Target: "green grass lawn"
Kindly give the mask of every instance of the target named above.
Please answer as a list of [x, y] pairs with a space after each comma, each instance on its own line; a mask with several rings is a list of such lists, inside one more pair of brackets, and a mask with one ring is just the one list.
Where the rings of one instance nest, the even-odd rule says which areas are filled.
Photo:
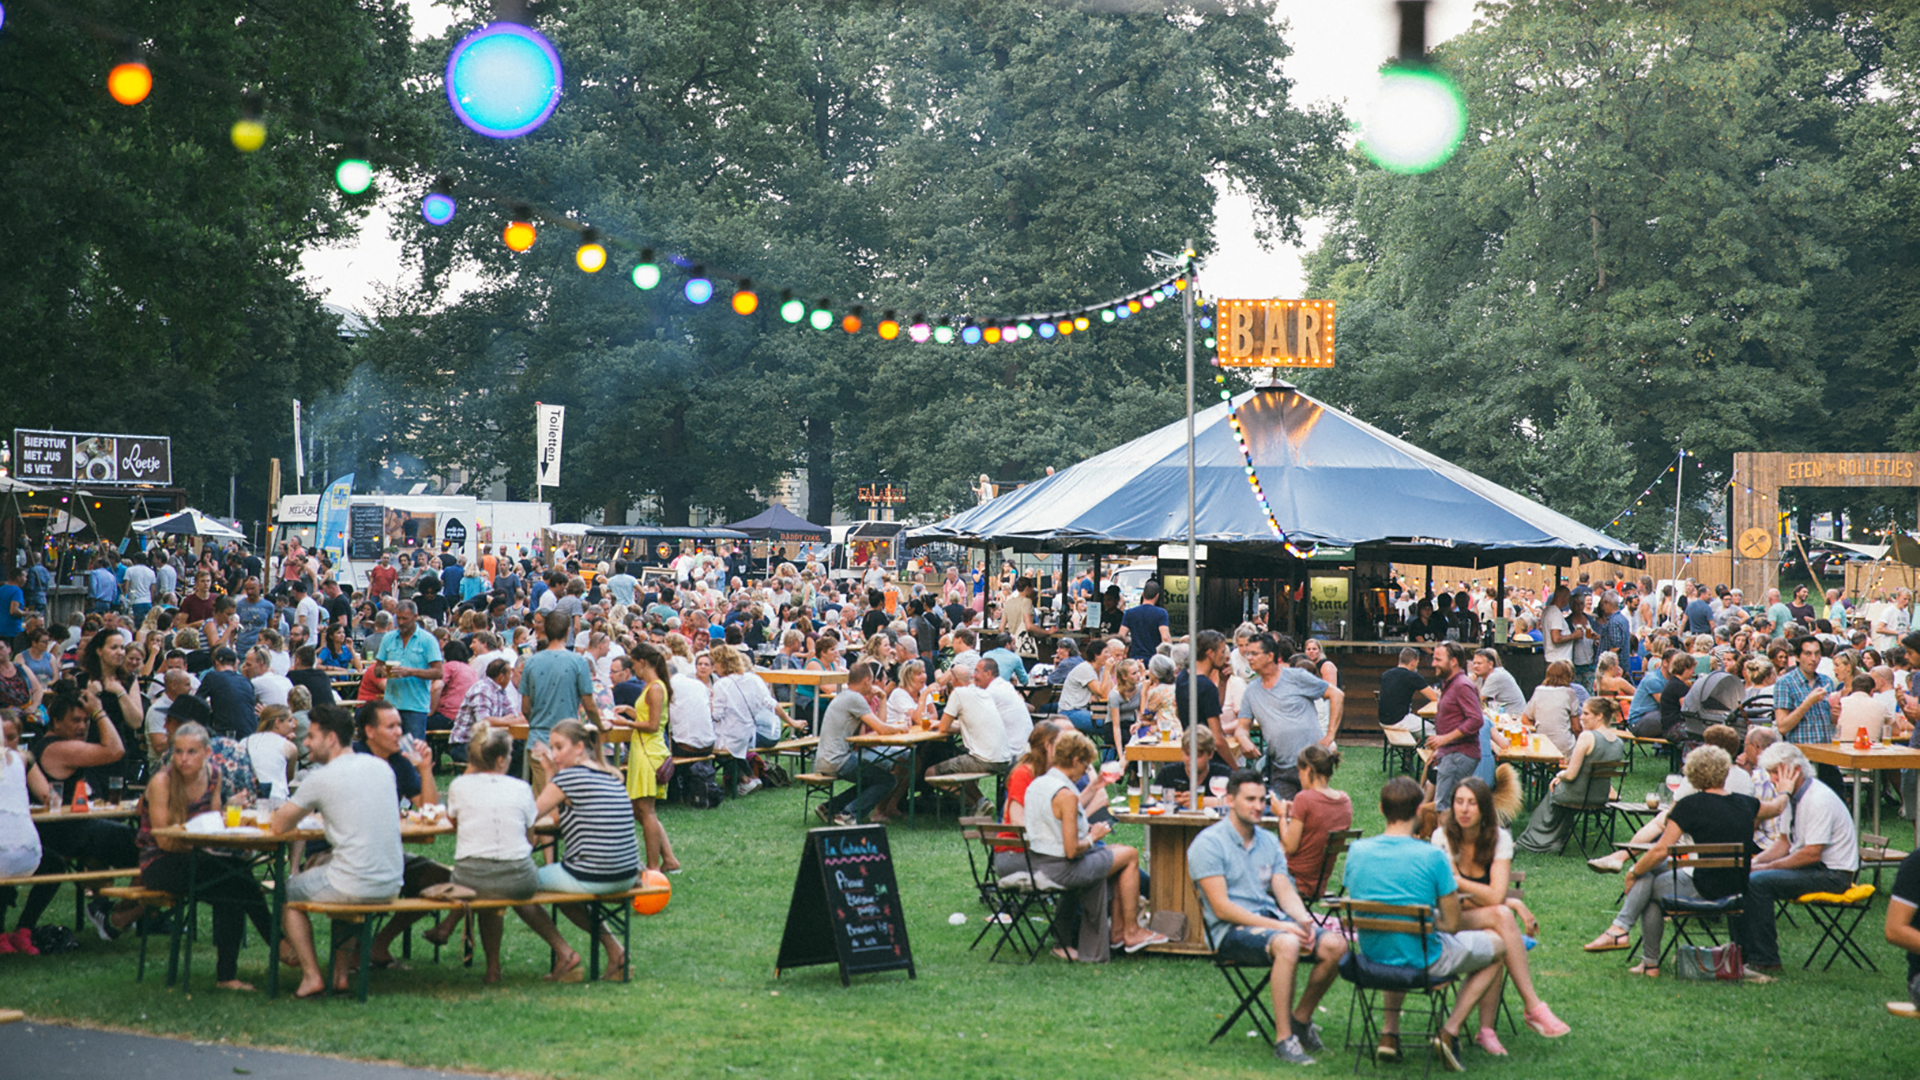
[[[307, 1003], [211, 990], [212, 943], [203, 930], [195, 992], [167, 991], [159, 974], [134, 983], [135, 939], [86, 940], [80, 952], [57, 958], [0, 957], [0, 1006], [22, 1007], [34, 1018], [455, 1069], [581, 1078], [713, 1076], [889, 1077], [935, 1069], [943, 1079], [1088, 1075], [1227, 1077], [1276, 1068], [1261, 1041], [1239, 1034], [1206, 1044], [1229, 1003], [1225, 982], [1205, 960], [1141, 955], [1094, 968], [1044, 958], [1032, 966], [986, 962], [986, 950], [967, 951], [981, 916], [952, 818], [892, 829], [891, 844], [919, 972], [861, 976], [846, 990], [831, 965], [774, 976], [773, 965], [804, 836], [797, 790], [761, 792], [716, 811], [669, 810], [663, 817], [687, 871], [674, 879], [675, 897], [664, 914], [635, 922], [634, 983], [554, 986], [539, 981], [548, 957], [535, 937], [509, 918], [506, 985], [483, 989], [478, 968], [462, 969], [455, 949], [436, 967], [419, 946], [413, 971], [374, 973], [372, 1000]], [[1771, 986], [1692, 984], [1629, 977], [1625, 952], [1588, 956], [1580, 950], [1610, 919], [1620, 879], [1594, 875], [1575, 857], [1521, 856], [1529, 902], [1541, 919], [1543, 944], [1531, 956], [1541, 993], [1574, 1031], [1556, 1042], [1502, 1032], [1512, 1056], [1503, 1062], [1468, 1050], [1470, 1072], [1513, 1077], [1920, 1077], [1920, 1025], [1886, 1015], [1882, 1003], [1901, 996], [1904, 961], [1880, 936], [1885, 901], [1878, 902], [1858, 935], [1882, 970], [1800, 971], [1813, 931], [1782, 927], [1787, 972]], [[1355, 797], [1359, 828], [1379, 831], [1377, 754], [1363, 746], [1335, 779]], [[1320, 1021], [1333, 1044], [1345, 1029], [1350, 995], [1342, 983], [1329, 994]], [[241, 977], [264, 983], [265, 948], [250, 940]], [[1657, 767], [1642, 765], [1625, 790], [1639, 796], [1658, 781]], [[1353, 1057], [1331, 1049], [1315, 1072], [1350, 1071]], [[1890, 814], [1896, 845], [1911, 844], [1912, 829]], [[1117, 841], [1138, 843], [1138, 829], [1122, 828]], [[949, 926], [954, 911], [968, 915], [968, 926]]]

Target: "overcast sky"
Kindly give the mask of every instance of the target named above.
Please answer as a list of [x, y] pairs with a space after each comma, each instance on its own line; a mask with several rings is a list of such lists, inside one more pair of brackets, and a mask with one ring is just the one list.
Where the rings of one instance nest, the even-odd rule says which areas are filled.
[[[1279, 13], [1292, 25], [1286, 37], [1295, 52], [1284, 65], [1299, 103], [1337, 102], [1356, 114], [1371, 96], [1380, 64], [1396, 47], [1395, 9], [1391, 0], [1279, 0]], [[1213, 295], [1243, 297], [1300, 297], [1303, 284], [1301, 257], [1319, 237], [1318, 223], [1309, 223], [1303, 246], [1265, 250], [1253, 241], [1250, 202], [1229, 192], [1220, 196], [1215, 234], [1221, 244], [1207, 265], [1202, 284]], [[409, 264], [400, 245], [388, 236], [391, 220], [384, 207], [367, 218], [356, 244], [310, 251], [302, 261], [307, 275], [327, 302], [364, 310], [370, 308], [381, 286], [397, 283]], [[1429, 44], [1435, 44], [1469, 27], [1474, 17], [1472, 0], [1433, 0], [1429, 10]], [[452, 13], [425, 0], [410, 0], [416, 37], [436, 37], [453, 22]]]

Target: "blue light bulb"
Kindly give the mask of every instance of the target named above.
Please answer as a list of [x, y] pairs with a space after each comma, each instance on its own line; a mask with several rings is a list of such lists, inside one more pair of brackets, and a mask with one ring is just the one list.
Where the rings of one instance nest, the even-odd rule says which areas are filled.
[[693, 277], [688, 280], [683, 291], [686, 299], [697, 306], [709, 301], [713, 294], [713, 287], [711, 282], [703, 277]]
[[455, 200], [450, 196], [443, 193], [433, 192], [425, 196], [422, 203], [422, 216], [429, 223], [436, 226], [444, 225], [451, 221], [455, 214], [457, 206]]

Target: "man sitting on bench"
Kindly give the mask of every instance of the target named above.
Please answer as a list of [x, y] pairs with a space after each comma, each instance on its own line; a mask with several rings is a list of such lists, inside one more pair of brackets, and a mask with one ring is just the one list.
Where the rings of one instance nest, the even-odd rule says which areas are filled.
[[[292, 831], [309, 812], [321, 813], [330, 850], [327, 861], [290, 878], [286, 887], [289, 900], [332, 903], [385, 903], [400, 894], [404, 865], [397, 809], [398, 795], [393, 769], [375, 756], [353, 753], [354, 715], [341, 706], [318, 706], [311, 710], [305, 745], [314, 768], [290, 800], [275, 811], [272, 821], [274, 832]], [[309, 998], [325, 991], [308, 915], [289, 906], [284, 914], [284, 931], [303, 971], [296, 997]], [[335, 990], [348, 989], [348, 974], [344, 958], [336, 953]]]

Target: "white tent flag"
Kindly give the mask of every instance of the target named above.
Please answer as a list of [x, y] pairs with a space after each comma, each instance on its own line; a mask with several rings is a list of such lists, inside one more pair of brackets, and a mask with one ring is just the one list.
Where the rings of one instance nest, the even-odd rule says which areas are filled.
[[557, 405], [552, 406], [536, 403], [537, 421], [536, 433], [538, 485], [543, 487], [558, 486], [560, 481], [560, 463], [565, 407]]

